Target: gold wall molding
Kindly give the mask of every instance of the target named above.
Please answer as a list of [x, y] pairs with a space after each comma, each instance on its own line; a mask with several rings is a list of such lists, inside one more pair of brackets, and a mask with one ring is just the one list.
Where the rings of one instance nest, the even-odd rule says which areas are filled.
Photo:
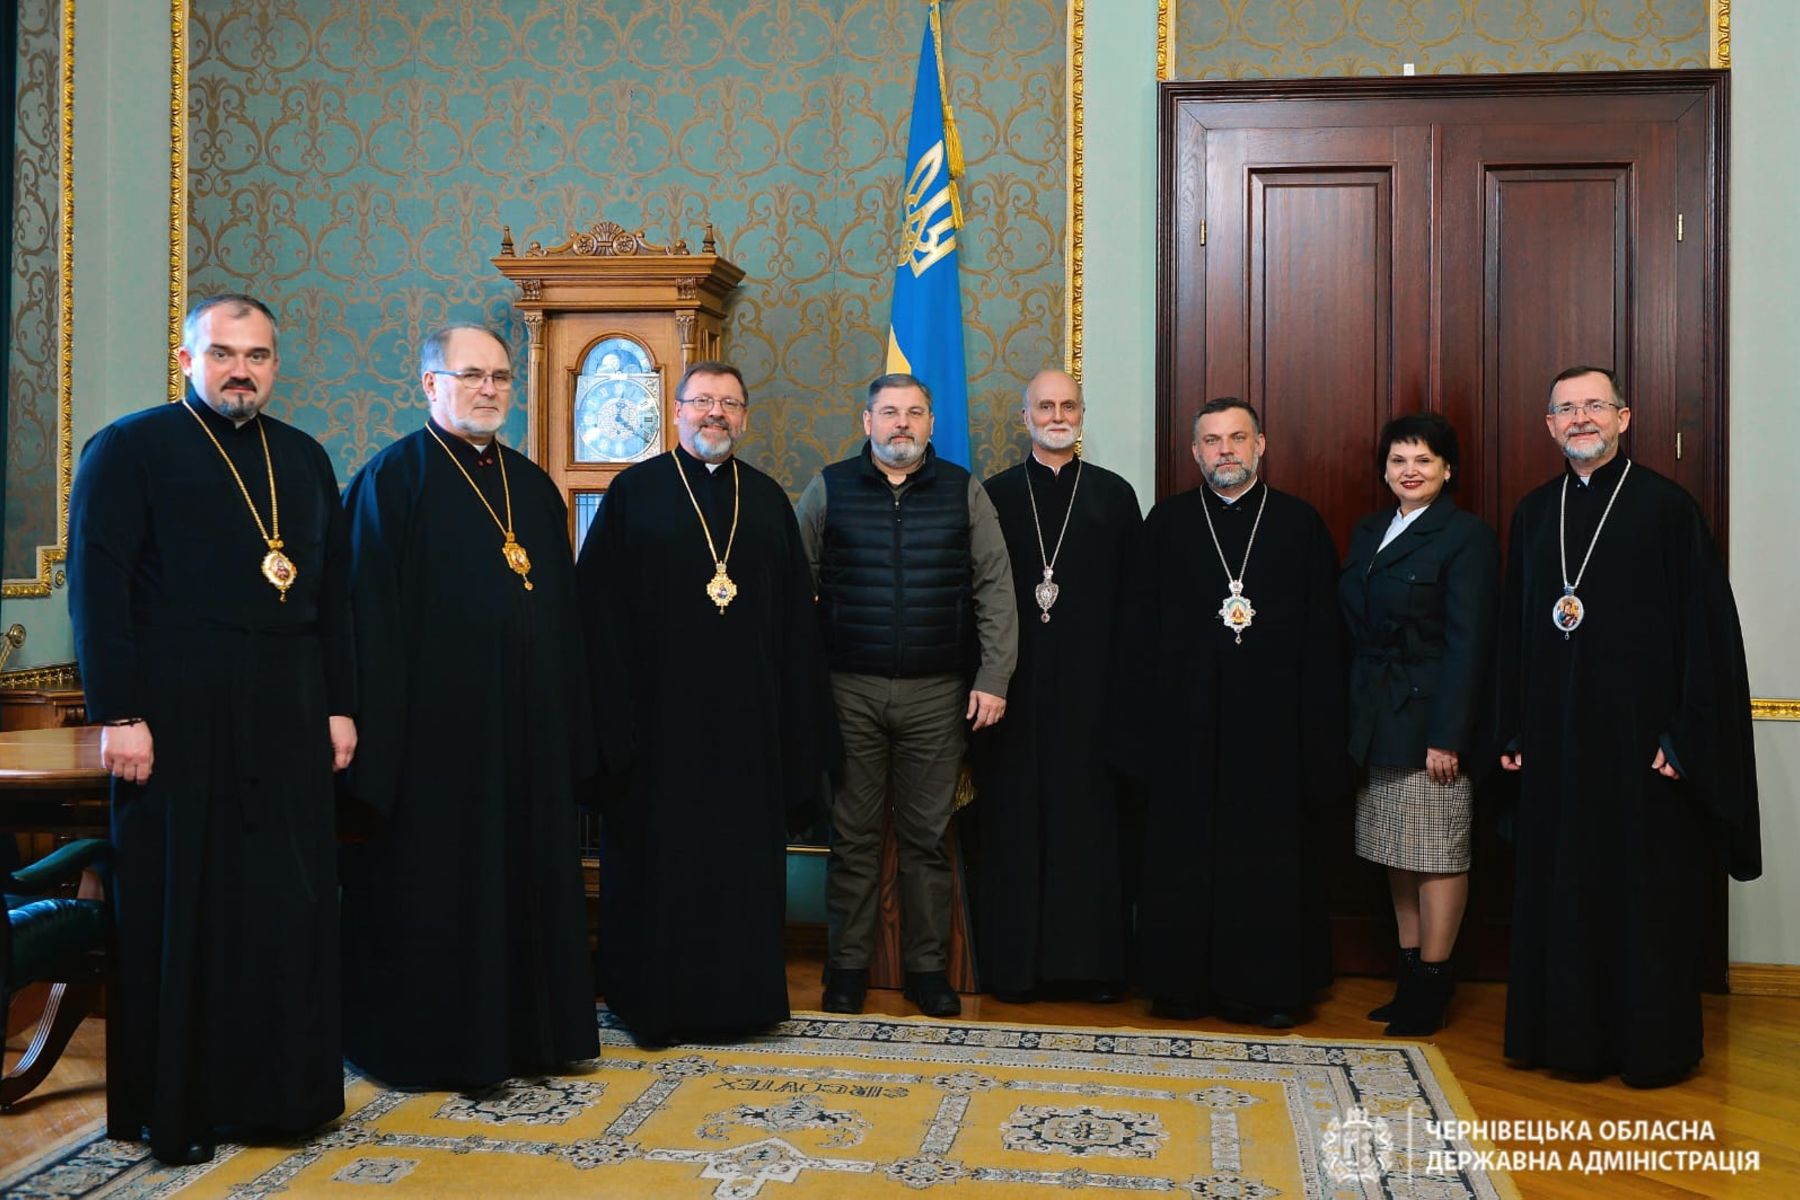
[[1786, 997], [1793, 998], [1800, 997], [1800, 965], [1764, 963], [1730, 963], [1728, 967], [1728, 992], [1732, 994]]
[[71, 688], [80, 686], [80, 678], [77, 663], [69, 662], [32, 668], [0, 672], [0, 690], [29, 690], [59, 688]]
[[73, 464], [72, 439], [73, 291], [74, 160], [73, 155], [74, 122], [75, 0], [62, 0], [61, 23], [59, 143], [59, 218], [61, 226], [58, 249], [57, 395], [58, 415], [56, 465], [55, 544], [38, 546], [36, 577], [0, 582], [0, 596], [7, 598], [46, 598], [65, 581], [64, 572], [56, 566], [65, 560], [68, 541], [68, 506]]
[[169, 320], [168, 399], [179, 402], [185, 394], [184, 379], [177, 359], [186, 307], [186, 247], [188, 218], [187, 173], [188, 41], [188, 0], [171, 0], [170, 11], [171, 42], [169, 252]]
[[1176, 17], [1174, 0], [1158, 0], [1156, 60], [1156, 76], [1159, 81], [1170, 81], [1173, 77], [1173, 63], [1174, 55], [1173, 42]]
[[1715, 68], [1727, 69], [1731, 66], [1730, 33], [1730, 18], [1731, 0], [1709, 0], [1710, 14], [1710, 65]]
[[1751, 703], [1752, 719], [1757, 720], [1800, 721], [1800, 699], [1784, 698], [1752, 698]]
[[1068, 37], [1066, 55], [1067, 101], [1067, 171], [1066, 194], [1064, 368], [1072, 377], [1081, 378], [1083, 354], [1084, 260], [1085, 112], [1085, 0], [1067, 0]]

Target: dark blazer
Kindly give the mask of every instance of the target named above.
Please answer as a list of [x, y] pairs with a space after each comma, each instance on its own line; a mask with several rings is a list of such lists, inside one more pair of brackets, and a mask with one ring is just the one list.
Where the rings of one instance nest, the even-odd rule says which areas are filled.
[[1496, 624], [1499, 560], [1497, 537], [1486, 523], [1442, 495], [1380, 553], [1376, 551], [1396, 510], [1390, 507], [1366, 516], [1356, 525], [1339, 583], [1339, 596], [1353, 648], [1349, 698], [1350, 722], [1349, 752], [1357, 764], [1423, 768], [1427, 747], [1456, 751], [1466, 762], [1474, 746], [1476, 722], [1486, 690]]

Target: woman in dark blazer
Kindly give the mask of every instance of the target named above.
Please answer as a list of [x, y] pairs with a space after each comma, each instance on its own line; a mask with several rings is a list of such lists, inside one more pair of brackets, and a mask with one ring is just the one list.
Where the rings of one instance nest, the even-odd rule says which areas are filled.
[[1350, 676], [1350, 754], [1367, 775], [1357, 794], [1356, 852], [1387, 867], [1402, 954], [1396, 998], [1368, 1014], [1394, 1035], [1422, 1036], [1441, 1027], [1452, 988], [1449, 960], [1467, 900], [1472, 798], [1469, 770], [1495, 630], [1498, 589], [1498, 541], [1488, 525], [1450, 499], [1459, 458], [1455, 430], [1441, 415], [1422, 413], [1395, 418], [1381, 431], [1377, 462], [1399, 505], [1364, 517], [1353, 533], [1338, 592], [1355, 651]]

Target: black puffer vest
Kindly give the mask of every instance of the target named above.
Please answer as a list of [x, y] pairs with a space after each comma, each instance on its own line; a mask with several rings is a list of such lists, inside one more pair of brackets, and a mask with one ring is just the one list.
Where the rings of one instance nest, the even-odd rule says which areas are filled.
[[963, 467], [941, 461], [929, 446], [926, 460], [898, 496], [873, 461], [866, 441], [861, 455], [824, 468], [827, 505], [819, 572], [821, 620], [832, 670], [897, 678], [969, 673], [976, 664], [968, 501], [969, 474]]

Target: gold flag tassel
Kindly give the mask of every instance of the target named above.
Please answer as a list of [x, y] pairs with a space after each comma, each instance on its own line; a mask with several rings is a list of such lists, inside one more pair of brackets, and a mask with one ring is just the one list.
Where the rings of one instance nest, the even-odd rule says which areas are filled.
[[960, 231], [964, 224], [958, 181], [963, 176], [965, 167], [960, 140], [953, 116], [945, 72], [940, 10], [940, 0], [931, 0], [930, 21], [933, 37], [942, 112], [953, 227]]

